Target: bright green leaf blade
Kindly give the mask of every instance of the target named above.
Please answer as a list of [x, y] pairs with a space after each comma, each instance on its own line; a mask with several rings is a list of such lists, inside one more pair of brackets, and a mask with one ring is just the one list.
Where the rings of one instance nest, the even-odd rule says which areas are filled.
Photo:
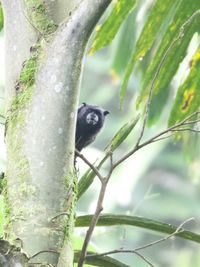
[[[89, 265], [103, 267], [130, 267], [130, 266], [123, 263], [117, 260], [107, 256], [102, 257], [98, 256], [94, 256], [96, 257], [86, 258], [86, 259], [85, 263]], [[80, 255], [80, 251], [75, 251], [74, 260], [76, 263], [78, 260]], [[86, 254], [94, 254], [90, 252], [89, 252]]]
[[107, 153], [112, 152], [118, 148], [121, 145], [131, 132], [137, 123], [139, 119], [139, 116], [135, 117], [137, 118], [134, 118], [122, 126], [120, 129], [115, 135], [112, 139], [109, 144], [106, 148], [105, 150]]
[[111, 13], [104, 23], [100, 27], [95, 37], [94, 41], [90, 50], [90, 53], [93, 53], [98, 50], [110, 44], [114, 38], [119, 29], [121, 25], [124, 21], [127, 16], [132, 10], [135, 5], [136, 1], [137, 0], [128, 0], [130, 1], [124, 0], [116, 0], [113, 8]]
[[181, 0], [176, 0], [173, 4], [171, 0], [164, 0], [166, 1], [161, 0], [157, 0], [151, 11], [143, 29], [138, 40], [136, 45], [135, 56], [135, 60], [138, 60], [144, 57], [151, 48], [155, 41], [156, 37], [156, 36], [160, 35], [159, 29], [160, 30], [161, 29], [163, 24], [164, 24], [168, 21], [167, 17], [168, 17], [171, 10], [176, 10], [177, 7]]
[[[159, 118], [161, 113], [167, 102], [170, 92], [168, 87], [173, 77], [176, 73], [180, 64], [186, 55], [188, 46], [195, 32], [200, 32], [199, 24], [200, 26], [200, 14], [193, 19], [190, 22], [185, 28], [184, 35], [175, 43], [173, 47], [168, 54], [161, 69], [154, 85], [152, 99], [149, 114], [149, 124], [153, 124]], [[167, 50], [179, 34], [181, 26], [200, 8], [200, 2], [196, 0], [189, 3], [187, 0], [183, 0], [177, 11], [173, 21], [170, 25], [156, 54], [155, 53], [154, 59], [149, 67], [146, 72], [141, 95], [140, 94], [139, 103], [145, 98], [148, 93], [148, 89], [156, 72], [157, 72], [160, 63], [164, 57]]]
[[[99, 169], [109, 156], [109, 154], [118, 148], [121, 144], [121, 143], [125, 141], [125, 140], [131, 132], [137, 123], [139, 119], [139, 116], [138, 116], [134, 118], [130, 121], [131, 122], [126, 123], [116, 134], [112, 139], [108, 145], [105, 150], [106, 154], [102, 160], [98, 161], [95, 165], [96, 168]], [[84, 175], [81, 178], [78, 184], [78, 200], [83, 194], [89, 187], [92, 183], [96, 175], [92, 170], [88, 169]]]
[[1, 3], [0, 4], [0, 32], [3, 28], [4, 20], [3, 14], [3, 11]]
[[199, 109], [200, 107], [200, 54], [200, 48], [198, 48], [191, 61], [191, 69], [189, 74], [187, 78], [183, 84], [179, 87], [177, 93], [171, 112], [169, 120], [169, 126], [171, 126], [180, 121], [181, 121], [189, 115], [193, 113]]
[[[173, 225], [153, 220], [141, 217], [133, 216], [122, 215], [106, 214], [101, 214], [97, 226], [104, 226], [123, 225], [127, 225], [134, 226], [151, 230], [165, 234], [172, 234], [176, 231], [177, 227]], [[184, 239], [192, 241], [198, 243], [200, 243], [200, 235], [193, 232], [184, 230], [175, 235]], [[86, 216], [81, 216], [77, 217], [76, 222], [76, 227], [87, 227], [90, 225], [91, 219], [93, 215], [84, 215]]]
[[172, 6], [171, 0], [167, 0], [165, 1], [161, 0], [157, 0], [157, 1], [153, 7], [141, 33], [136, 45], [136, 47], [133, 52], [131, 59], [128, 64], [126, 70], [123, 80], [120, 92], [120, 98], [121, 106], [125, 96], [129, 80], [136, 62], [139, 60], [141, 60], [152, 47], [153, 43], [154, 43], [159, 32], [159, 30], [164, 22], [165, 22], [170, 11], [176, 9], [176, 8], [180, 1], [181, 0], [175, 1]]
[[136, 33], [135, 33], [134, 29], [136, 26], [135, 18], [136, 16], [135, 12], [132, 12], [128, 17], [122, 27], [119, 33], [119, 37], [115, 43], [113, 59], [112, 66], [111, 74], [113, 74], [113, 77], [122, 78], [123, 75], [127, 65], [130, 59], [130, 55], [132, 52], [136, 37]]

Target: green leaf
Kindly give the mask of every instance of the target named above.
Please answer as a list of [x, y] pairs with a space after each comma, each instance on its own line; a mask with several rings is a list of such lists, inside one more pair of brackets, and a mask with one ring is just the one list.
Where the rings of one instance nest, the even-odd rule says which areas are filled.
[[[97, 256], [89, 258], [91, 257], [86, 258], [86, 259], [85, 263], [89, 265], [103, 267], [130, 267], [130, 266], [123, 263], [117, 260], [107, 256]], [[74, 257], [74, 261], [77, 262], [80, 256], [80, 251], [75, 251]], [[91, 252], [89, 252], [86, 254], [93, 255], [95, 254]]]
[[[139, 119], [139, 115], [136, 117], [135, 117], [130, 121], [123, 126], [121, 128], [115, 135], [107, 146], [105, 150], [106, 153], [103, 159], [97, 161], [95, 165], [96, 168], [99, 169], [107, 159], [109, 157], [110, 153], [114, 152], [120, 145], [128, 136], [131, 132], [135, 126]], [[78, 184], [78, 200], [83, 194], [89, 187], [92, 183], [96, 175], [91, 169], [88, 169], [84, 175], [81, 178]]]
[[123, 75], [130, 58], [130, 55], [132, 52], [136, 37], [136, 33], [135, 33], [134, 29], [136, 26], [135, 18], [136, 16], [135, 12], [131, 12], [131, 13], [128, 17], [120, 30], [119, 35], [119, 37], [115, 43], [114, 51], [111, 74], [113, 74], [114, 78], [117, 76], [118, 79], [122, 77]]
[[[93, 171], [89, 168], [83, 175], [78, 183], [78, 192], [77, 199], [81, 199], [80, 198], [90, 186], [92, 183], [96, 175]], [[93, 164], [99, 171], [99, 169], [103, 164], [105, 162], [109, 155], [105, 155], [103, 159], [102, 160], [98, 160], [95, 164]]]
[[[168, 87], [173, 77], [176, 73], [180, 64], [186, 55], [188, 46], [195, 32], [200, 32], [199, 24], [200, 26], [200, 14], [190, 21], [190, 23], [185, 27], [184, 34], [174, 45], [173, 47], [167, 55], [161, 69], [160, 70], [154, 85], [152, 99], [149, 114], [149, 125], [153, 124], [159, 118], [164, 107], [167, 102], [170, 92]], [[152, 62], [148, 68], [146, 72], [143, 84], [142, 91], [140, 96], [139, 101], [140, 102], [145, 98], [149, 91], [149, 87], [159, 68], [159, 66], [166, 54], [166, 52], [170, 46], [180, 33], [181, 26], [200, 8], [200, 1], [195, 0], [195, 1], [190, 2], [186, 0], [182, 0], [182, 2], [177, 11], [174, 17], [173, 21], [170, 25], [156, 53]]]
[[199, 47], [193, 57], [190, 63], [191, 68], [188, 76], [184, 83], [179, 87], [177, 93], [171, 112], [169, 119], [169, 126], [176, 124], [178, 122], [183, 120], [184, 118], [198, 110], [200, 106], [200, 89], [199, 91], [200, 85], [200, 47]]
[[0, 32], [3, 28], [4, 22], [3, 11], [1, 3], [0, 4]]
[[108, 145], [105, 150], [107, 153], [112, 152], [118, 148], [121, 145], [131, 132], [137, 123], [139, 119], [139, 115], [135, 118], [134, 118], [122, 126], [118, 132], [117, 132]]
[[163, 29], [162, 25], [168, 22], [167, 16], [168, 18], [169, 14], [172, 15], [170, 11], [172, 11], [176, 10], [177, 6], [181, 1], [182, 0], [176, 0], [173, 4], [171, 0], [164, 0], [166, 1], [161, 0], [157, 0], [151, 11], [140, 36], [138, 40], [136, 45], [135, 56], [135, 60], [138, 60], [144, 57], [151, 48], [155, 41], [156, 37], [161, 34], [160, 30]]
[[122, 103], [126, 94], [128, 83], [129, 80], [136, 62], [139, 60], [143, 59], [144, 57], [151, 48], [155, 41], [155, 40], [159, 33], [159, 31], [166, 20], [168, 15], [169, 15], [170, 10], [175, 10], [180, 0], [176, 1], [172, 4], [171, 0], [167, 0], [165, 1], [161, 0], [157, 0], [151, 11], [138, 40], [137, 43], [127, 67], [126, 70], [123, 80], [120, 92], [120, 101], [122, 105]]
[[[134, 226], [147, 229], [166, 234], [173, 234], [177, 229], [177, 227], [173, 225], [157, 221], [142, 217], [132, 216], [123, 215], [105, 214], [101, 214], [97, 226], [104, 226], [123, 225], [127, 225]], [[180, 237], [187, 240], [194, 241], [192, 242], [200, 243], [200, 235], [193, 232], [184, 230], [176, 234], [176, 236]], [[88, 227], [90, 224], [93, 215], [83, 215], [85, 216], [81, 216], [77, 217], [76, 222], [76, 227]]]
[[137, 0], [128, 0], [130, 1], [124, 0], [116, 0], [113, 8], [110, 15], [109, 16], [104, 23], [102, 24], [98, 30], [91, 48], [90, 50], [90, 54], [91, 54], [100, 49], [110, 44], [114, 38], [118, 31], [121, 25], [124, 21], [127, 16], [132, 10], [135, 5], [136, 1]]

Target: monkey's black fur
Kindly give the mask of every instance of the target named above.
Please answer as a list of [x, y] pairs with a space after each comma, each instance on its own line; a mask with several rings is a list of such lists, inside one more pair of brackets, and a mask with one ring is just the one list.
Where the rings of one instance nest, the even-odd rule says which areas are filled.
[[105, 118], [105, 116], [110, 113], [109, 112], [98, 106], [90, 105], [83, 103], [78, 109], [77, 119], [76, 130], [76, 148], [79, 152], [80, 151], [85, 147], [92, 143], [103, 126]]

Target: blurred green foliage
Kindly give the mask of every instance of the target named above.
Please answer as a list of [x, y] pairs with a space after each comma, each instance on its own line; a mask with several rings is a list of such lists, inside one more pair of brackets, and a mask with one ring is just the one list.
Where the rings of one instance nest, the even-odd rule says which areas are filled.
[[0, 32], [3, 28], [4, 20], [3, 14], [3, 11], [2, 6], [0, 1]]
[[[136, 43], [132, 48], [132, 55], [126, 69], [120, 92], [120, 98], [121, 104], [124, 100], [129, 80], [136, 63], [139, 65], [151, 51], [152, 53], [151, 60], [145, 72], [142, 76], [142, 84], [140, 93], [138, 99], [138, 104], [145, 101], [151, 86], [153, 87], [153, 91], [148, 121], [150, 125], [155, 124], [161, 115], [168, 102], [170, 95], [170, 84], [180, 65], [187, 53], [188, 47], [195, 33], [199, 33], [200, 15], [200, 2], [197, 0], [192, 1], [182, 0], [171, 1], [156, 0], [152, 6], [142, 31]], [[132, 7], [125, 6], [118, 0], [111, 14], [101, 27], [101, 30], [96, 35], [91, 50], [94, 51], [103, 47], [111, 42], [115, 35], [110, 35], [108, 29], [116, 32], [124, 19], [123, 14], [128, 14], [127, 7], [131, 11]], [[198, 84], [190, 78], [190, 86], [194, 91], [191, 97], [184, 96], [188, 108], [182, 112], [176, 113], [176, 118], [170, 120], [171, 124], [182, 119], [185, 116], [187, 116], [199, 108], [199, 94], [197, 88]], [[115, 57], [115, 62], [114, 67], [118, 73], [120, 69], [120, 58], [127, 58], [123, 54], [130, 55], [130, 51], [128, 48], [126, 54], [118, 50], [118, 57]], [[133, 36], [133, 30], [128, 22], [120, 35], [124, 37], [128, 36]], [[182, 86], [182, 89], [178, 90], [176, 99], [180, 99], [180, 95], [187, 94], [188, 88], [188, 84]], [[170, 117], [174, 116], [174, 111], [177, 107], [177, 101], [175, 101]], [[124, 47], [126, 48], [127, 43], [125, 38], [124, 41]], [[122, 65], [124, 68], [124, 63], [122, 59]], [[121, 8], [116, 8], [118, 4]], [[106, 42], [107, 38], [109, 38], [109, 42]], [[115, 28], [116, 23], [117, 27]]]
[[116, 0], [118, 1], [113, 1], [114, 3], [111, 13], [105, 21], [101, 27], [100, 25], [97, 29], [98, 34], [97, 34], [95, 38], [92, 46], [90, 50], [91, 54], [95, 52], [97, 50], [111, 43], [113, 39], [118, 31], [121, 25], [124, 21], [127, 16], [131, 11], [134, 6], [135, 6], [136, 0], [129, 0], [128, 2], [125, 0]]

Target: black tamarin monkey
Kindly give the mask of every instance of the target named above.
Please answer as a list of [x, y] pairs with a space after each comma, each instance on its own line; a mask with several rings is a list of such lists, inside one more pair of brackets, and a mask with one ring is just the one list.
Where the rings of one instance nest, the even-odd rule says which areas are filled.
[[83, 103], [78, 109], [77, 119], [76, 130], [76, 149], [80, 152], [83, 148], [87, 146], [93, 142], [103, 126], [105, 118], [105, 116], [110, 113], [109, 112], [98, 106], [93, 105], [89, 105], [85, 103]]

